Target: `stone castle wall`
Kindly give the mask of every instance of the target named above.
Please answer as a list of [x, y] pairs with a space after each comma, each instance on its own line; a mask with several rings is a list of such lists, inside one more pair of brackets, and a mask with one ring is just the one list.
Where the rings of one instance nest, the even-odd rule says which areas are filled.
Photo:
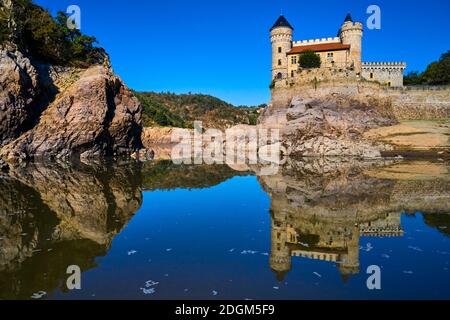
[[362, 65], [362, 77], [370, 81], [374, 81], [378, 82], [383, 85], [394, 87], [403, 87], [403, 74], [406, 67], [406, 63], [402, 62], [364, 62]]
[[423, 88], [407, 88], [409, 87], [392, 89], [387, 88], [384, 91], [392, 100], [396, 117], [400, 120], [425, 120], [446, 119], [450, 119], [450, 86], [435, 89], [422, 87]]
[[382, 108], [390, 108], [398, 120], [429, 120], [450, 119], [450, 86], [436, 89], [424, 87], [418, 88], [387, 88], [375, 82], [360, 80], [350, 77], [345, 77], [345, 71], [341, 71], [341, 77], [326, 81], [327, 77], [321, 78], [312, 73], [301, 83], [295, 83], [291, 85], [285, 85], [285, 82], [279, 81], [284, 85], [279, 85], [272, 89], [272, 97], [271, 104], [274, 111], [288, 108], [293, 98], [297, 96], [305, 98], [324, 98], [331, 95], [336, 95], [368, 103], [376, 103]]

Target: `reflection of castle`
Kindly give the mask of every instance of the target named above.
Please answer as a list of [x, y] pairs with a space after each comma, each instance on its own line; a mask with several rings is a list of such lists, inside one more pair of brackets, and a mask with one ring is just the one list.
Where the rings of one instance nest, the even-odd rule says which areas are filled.
[[326, 219], [321, 221], [315, 217], [309, 219], [297, 216], [291, 221], [292, 216], [282, 213], [278, 214], [274, 213], [272, 217], [271, 242], [272, 247], [270, 261], [270, 266], [277, 276], [278, 281], [282, 281], [284, 277], [291, 269], [291, 257], [299, 257], [338, 263], [341, 274], [345, 278], [350, 275], [359, 273], [359, 250], [360, 236], [404, 236], [400, 223], [400, 214], [389, 214], [377, 220], [358, 224], [351, 219], [343, 223], [335, 222]]
[[[259, 177], [259, 181], [271, 199], [271, 219], [272, 217], [270, 266], [280, 282], [291, 269], [292, 256], [327, 261], [338, 264], [339, 270], [344, 279], [360, 272], [359, 254], [361, 237], [400, 237], [404, 235], [401, 226], [401, 214], [408, 206], [403, 204], [406, 194], [402, 193], [401, 202], [395, 195], [405, 187], [396, 180], [381, 179], [366, 174], [366, 170], [375, 170], [373, 164], [350, 161], [341, 163], [324, 159], [292, 160], [285, 164], [277, 175]], [[424, 204], [416, 203], [415, 208], [423, 208]]]

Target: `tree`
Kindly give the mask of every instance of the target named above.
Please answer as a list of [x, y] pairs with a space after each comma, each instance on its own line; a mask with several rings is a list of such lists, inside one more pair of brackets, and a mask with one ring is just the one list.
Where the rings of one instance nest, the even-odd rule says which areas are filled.
[[320, 68], [321, 64], [321, 60], [319, 55], [318, 55], [313, 51], [307, 50], [300, 54], [300, 67], [305, 68]]
[[[71, 29], [67, 26], [68, 16], [65, 12], [59, 12], [55, 18], [46, 10], [39, 6], [32, 3], [31, 0], [14, 0], [9, 12], [4, 5], [2, 0], [0, 7], [0, 44], [6, 41], [14, 42], [22, 51], [27, 52], [34, 58], [42, 62], [63, 65], [71, 65], [79, 67], [88, 67], [89, 65], [103, 62], [105, 55], [104, 50], [95, 47], [96, 39], [82, 34], [80, 30]], [[8, 21], [12, 21], [14, 25], [14, 29], [8, 27]]]
[[404, 85], [446, 85], [450, 84], [450, 50], [441, 55], [439, 61], [433, 62], [429, 64], [426, 70], [422, 74], [416, 71], [408, 73], [404, 78]]
[[430, 85], [443, 85], [450, 84], [450, 51], [445, 52], [447, 53], [442, 54], [439, 61], [431, 63], [426, 70], [422, 75], [424, 82]]
[[419, 85], [423, 83], [423, 79], [421, 74], [417, 71], [410, 71], [404, 78], [404, 84], [407, 85]]

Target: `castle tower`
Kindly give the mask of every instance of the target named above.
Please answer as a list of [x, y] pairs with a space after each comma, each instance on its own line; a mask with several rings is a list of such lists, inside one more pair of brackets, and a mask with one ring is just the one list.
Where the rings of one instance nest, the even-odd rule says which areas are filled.
[[339, 268], [341, 275], [345, 278], [349, 276], [354, 274], [358, 274], [360, 270], [359, 254], [360, 248], [360, 233], [359, 226], [355, 225], [352, 230], [347, 241], [347, 248], [348, 252], [341, 262]]
[[276, 214], [272, 212], [271, 241], [270, 267], [275, 274], [279, 282], [283, 281], [287, 273], [289, 273], [291, 269], [291, 253], [287, 243], [288, 241], [287, 236], [287, 224], [286, 219], [287, 217], [285, 213], [280, 213]]
[[361, 75], [362, 69], [362, 46], [363, 28], [363, 24], [359, 22], [353, 22], [352, 18], [350, 14], [348, 14], [339, 32], [339, 36], [343, 44], [351, 45], [350, 52], [350, 62], [354, 64], [355, 71], [357, 75]]
[[272, 47], [272, 79], [286, 79], [288, 76], [288, 58], [287, 54], [292, 48], [293, 29], [292, 27], [283, 15], [281, 15], [270, 30], [270, 36]]

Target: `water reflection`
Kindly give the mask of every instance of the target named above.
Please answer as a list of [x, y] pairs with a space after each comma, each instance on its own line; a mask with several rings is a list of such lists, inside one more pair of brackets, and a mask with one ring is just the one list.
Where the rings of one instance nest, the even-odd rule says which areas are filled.
[[62, 285], [60, 281], [66, 277], [66, 268], [70, 265], [77, 264], [83, 271], [96, 267], [95, 258], [106, 254], [113, 238], [125, 226], [142, 204], [141, 180], [138, 169], [128, 166], [118, 167], [113, 170], [110, 166], [77, 164], [71, 165], [45, 165], [31, 164], [26, 167], [14, 168], [8, 175], [0, 176], [0, 298], [29, 298], [32, 293], [41, 290], [51, 290]]
[[[114, 238], [119, 235], [139, 211], [144, 201], [144, 193], [159, 190], [194, 189], [209, 189], [237, 176], [256, 175], [259, 182], [270, 198], [271, 240], [265, 249], [270, 252], [270, 260], [264, 264], [273, 271], [277, 280], [282, 282], [292, 270], [293, 259], [309, 259], [326, 261], [337, 266], [344, 282], [361, 271], [361, 239], [369, 237], [405, 237], [400, 215], [423, 212], [424, 222], [448, 237], [450, 230], [450, 189], [449, 166], [444, 163], [416, 162], [380, 162], [338, 161], [331, 159], [289, 161], [275, 176], [258, 175], [258, 168], [242, 167], [237, 171], [227, 166], [177, 166], [168, 161], [142, 164], [130, 163], [114, 164], [31, 164], [25, 167], [14, 168], [7, 174], [0, 173], [0, 299], [29, 299], [33, 293], [41, 291], [65, 293], [66, 266], [77, 264], [84, 271], [99, 268], [97, 257], [108, 256]], [[243, 217], [230, 215], [232, 219], [239, 220]], [[204, 270], [215, 267], [204, 264]]]
[[207, 188], [218, 184], [234, 176], [248, 173], [238, 173], [225, 166], [200, 166], [194, 167], [176, 166], [169, 161], [140, 165], [133, 163], [125, 163], [121, 165], [105, 163], [87, 165], [82, 163], [29, 164], [23, 167], [12, 168], [8, 175], [0, 173], [0, 299], [29, 298], [34, 292], [43, 291], [49, 292], [58, 287], [65, 292], [66, 269], [70, 265], [77, 265], [84, 271], [96, 267], [96, 258], [107, 254], [113, 239], [128, 223], [141, 206], [143, 199], [142, 190], [171, 190], [179, 188]]
[[425, 214], [425, 222], [429, 224], [433, 217], [437, 220], [434, 225], [445, 229], [449, 222], [448, 215], [435, 215], [441, 213], [448, 213], [450, 208], [450, 187], [447, 167], [441, 164], [425, 163], [416, 163], [362, 162], [350, 161], [345, 163], [322, 159], [305, 162], [297, 161], [288, 163], [278, 175], [260, 177], [260, 181], [271, 198], [271, 248], [270, 265], [278, 280], [282, 281], [291, 268], [292, 257], [300, 257], [337, 263], [344, 282], [349, 276], [360, 273], [360, 237], [404, 237], [401, 223], [401, 214], [421, 212]]

